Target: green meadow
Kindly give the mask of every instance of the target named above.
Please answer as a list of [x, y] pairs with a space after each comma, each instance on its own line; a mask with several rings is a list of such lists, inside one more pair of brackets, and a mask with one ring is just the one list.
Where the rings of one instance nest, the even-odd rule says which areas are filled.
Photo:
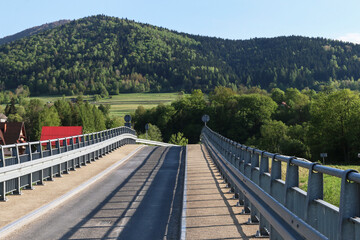
[[[125, 94], [114, 95], [107, 98], [103, 98], [96, 102], [93, 95], [84, 95], [83, 98], [93, 104], [99, 105], [102, 104], [108, 104], [111, 106], [110, 111], [110, 115], [123, 117], [125, 115], [135, 111], [140, 105], [148, 109], [155, 107], [159, 104], [168, 104], [182, 96], [178, 93], [127, 93]], [[44, 103], [49, 102], [53, 102], [63, 97], [61, 96], [42, 96], [40, 97], [32, 97], [29, 99], [34, 99], [36, 98], [42, 100]], [[76, 98], [78, 96], [65, 96], [66, 99]]]

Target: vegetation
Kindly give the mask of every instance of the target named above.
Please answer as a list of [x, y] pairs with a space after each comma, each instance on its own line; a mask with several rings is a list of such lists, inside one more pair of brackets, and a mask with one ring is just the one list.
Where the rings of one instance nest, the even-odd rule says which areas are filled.
[[141, 134], [140, 133], [139, 138], [151, 140], [156, 141], [162, 142], [163, 141], [160, 129], [156, 126], [151, 124], [148, 124], [149, 127], [147, 133]]
[[50, 29], [57, 27], [70, 22], [70, 20], [61, 20], [50, 23], [47, 23], [40, 26], [33, 27], [20, 32], [13, 35], [7, 36], [3, 38], [0, 38], [0, 45], [12, 42], [22, 38], [31, 36], [47, 30]]
[[5, 114], [8, 115], [8, 121], [18, 122], [25, 121], [28, 140], [33, 141], [40, 139], [42, 126], [83, 126], [83, 133], [87, 133], [99, 131], [106, 129], [124, 125], [124, 121], [122, 118], [109, 116], [109, 106], [104, 105], [96, 106], [83, 101], [82, 97], [78, 97], [75, 103], [70, 102], [64, 98], [56, 100], [54, 103], [44, 103], [38, 99], [24, 100], [20, 103], [16, 104], [14, 99], [12, 99], [11, 103], [5, 107]]
[[165, 92], [182, 91], [189, 92], [193, 89], [200, 89], [204, 92], [210, 92], [217, 86], [226, 86], [236, 91], [258, 86], [269, 91], [273, 88], [286, 89], [290, 87], [301, 89], [308, 87], [316, 90], [337, 89], [341, 88], [360, 89], [360, 45], [319, 38], [310, 38], [293, 36], [267, 39], [229, 40], [184, 34], [157, 27], [128, 20], [98, 15], [74, 21], [52, 29], [0, 46], [0, 90], [13, 90], [21, 86], [28, 88], [32, 95], [61, 95], [96, 94], [102, 97], [127, 92]]
[[164, 141], [171, 141], [176, 142], [179, 134], [187, 139], [189, 143], [195, 143], [199, 141], [200, 132], [202, 127], [201, 116], [206, 113], [210, 116], [209, 127], [230, 139], [271, 152], [300, 157], [315, 161], [319, 159], [320, 153], [325, 152], [329, 154], [327, 161], [348, 164], [357, 160], [357, 155], [360, 149], [360, 143], [359, 139], [360, 133], [360, 100], [359, 93], [348, 90], [342, 90], [316, 93], [315, 91], [306, 89], [302, 91], [290, 87], [284, 91], [275, 88], [269, 93], [260, 89], [253, 89], [246, 92], [236, 92], [229, 88], [221, 87], [216, 87], [214, 91], [210, 93], [208, 98], [199, 90], [194, 90], [192, 94], [182, 97], [168, 105], [161, 104], [154, 108], [148, 110], [140, 105], [133, 114], [134, 127], [139, 132], [144, 132], [144, 127], [147, 122], [157, 126], [161, 131]]
[[172, 134], [169, 140], [169, 144], [170, 143], [178, 145], [185, 146], [188, 144], [188, 139], [185, 138], [183, 134], [184, 133], [179, 132], [176, 134]]

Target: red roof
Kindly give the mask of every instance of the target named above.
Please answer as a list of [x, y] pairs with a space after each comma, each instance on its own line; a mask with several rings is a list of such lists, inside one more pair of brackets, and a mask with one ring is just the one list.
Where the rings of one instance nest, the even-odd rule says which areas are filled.
[[42, 141], [44, 140], [55, 139], [73, 136], [80, 135], [82, 135], [82, 126], [43, 126], [42, 129], [41, 136], [40, 140]]

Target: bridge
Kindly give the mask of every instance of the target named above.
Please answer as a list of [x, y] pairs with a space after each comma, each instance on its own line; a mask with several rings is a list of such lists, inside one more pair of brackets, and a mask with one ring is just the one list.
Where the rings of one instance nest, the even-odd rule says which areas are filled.
[[[205, 126], [201, 135], [201, 145], [189, 145], [184, 147], [137, 138], [134, 130], [127, 127], [121, 127], [104, 131], [65, 138], [11, 145], [0, 146], [0, 201], [0, 239], [207, 239], [248, 239], [257, 237], [275, 239], [360, 239], [360, 174], [353, 170], [341, 170], [328, 167], [302, 159], [271, 153], [242, 145], [224, 137]], [[341, 178], [340, 206], [336, 207], [323, 200], [323, 174]], [[307, 192], [299, 188], [299, 169], [308, 170], [308, 181]]]

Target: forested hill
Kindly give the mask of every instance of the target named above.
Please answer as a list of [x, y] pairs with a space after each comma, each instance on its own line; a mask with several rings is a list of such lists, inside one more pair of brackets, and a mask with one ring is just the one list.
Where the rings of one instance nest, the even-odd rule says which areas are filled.
[[360, 50], [360, 45], [319, 38], [310, 38], [293, 36], [264, 39], [238, 40], [227, 40], [186, 34], [128, 20], [98, 15], [77, 20], [21, 40], [0, 46], [0, 90], [15, 89], [21, 84], [29, 87], [32, 94], [89, 94], [94, 93], [106, 95], [122, 92], [169, 91], [190, 90], [196, 88], [208, 91], [219, 85], [235, 88], [246, 86], [260, 86], [265, 89], [295, 87], [300, 89], [307, 87], [318, 89], [323, 85], [331, 84], [336, 87], [349, 87], [355, 89], [360, 89]]
[[47, 30], [50, 29], [57, 27], [70, 22], [70, 20], [61, 20], [45, 24], [27, 29], [15, 34], [1, 38], [0, 39], [0, 45], [3, 44], [9, 43], [13, 41], [15, 41], [22, 38], [31, 36]]

